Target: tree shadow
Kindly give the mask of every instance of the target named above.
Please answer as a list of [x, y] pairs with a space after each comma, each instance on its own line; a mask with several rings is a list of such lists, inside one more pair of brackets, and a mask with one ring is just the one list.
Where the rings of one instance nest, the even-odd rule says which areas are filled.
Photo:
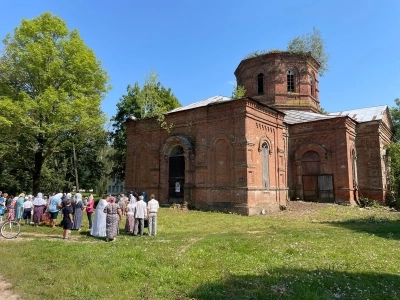
[[206, 283], [196, 287], [185, 295], [191, 299], [201, 300], [210, 299], [242, 299], [313, 299], [317, 300], [326, 299], [400, 299], [400, 276], [392, 274], [372, 273], [358, 273], [344, 272], [327, 269], [316, 269], [311, 271], [299, 269], [283, 268], [271, 269], [261, 275], [228, 275], [223, 279], [219, 281]]
[[323, 222], [324, 224], [328, 224], [332, 226], [344, 228], [352, 230], [358, 232], [366, 233], [377, 236], [383, 238], [389, 239], [400, 240], [400, 230], [399, 232], [400, 224], [400, 220], [391, 220], [384, 217], [369, 216], [362, 218], [356, 218], [344, 221]]

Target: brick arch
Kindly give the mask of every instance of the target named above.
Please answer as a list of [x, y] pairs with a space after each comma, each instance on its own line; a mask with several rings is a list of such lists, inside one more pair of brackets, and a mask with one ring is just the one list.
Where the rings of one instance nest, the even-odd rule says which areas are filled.
[[296, 150], [295, 155], [295, 160], [300, 162], [304, 153], [310, 151], [314, 151], [318, 153], [321, 159], [321, 163], [326, 160], [327, 156], [327, 151], [321, 146], [317, 144], [305, 144], [307, 145], [303, 145]]
[[262, 150], [262, 145], [265, 141], [268, 145], [269, 153], [271, 156], [273, 152], [273, 144], [270, 139], [270, 138], [266, 136], [262, 136], [259, 140], [258, 147], [258, 151], [261, 152]]
[[176, 145], [181, 145], [184, 150], [184, 155], [186, 158], [191, 151], [192, 150], [192, 146], [190, 142], [186, 137], [178, 135], [179, 136], [174, 136], [170, 137], [166, 140], [162, 149], [162, 154], [167, 157], [168, 157], [171, 151]]

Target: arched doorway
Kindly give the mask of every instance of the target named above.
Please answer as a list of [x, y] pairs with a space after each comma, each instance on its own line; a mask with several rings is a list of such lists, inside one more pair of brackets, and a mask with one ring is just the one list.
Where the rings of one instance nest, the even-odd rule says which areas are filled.
[[169, 202], [178, 203], [182, 203], [184, 195], [185, 173], [185, 165], [184, 150], [182, 146], [176, 144], [171, 150], [169, 157]]

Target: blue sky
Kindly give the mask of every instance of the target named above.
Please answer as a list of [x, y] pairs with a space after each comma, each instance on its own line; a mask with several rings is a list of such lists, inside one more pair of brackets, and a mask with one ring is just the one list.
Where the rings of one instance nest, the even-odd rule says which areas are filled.
[[102, 110], [110, 117], [116, 113], [116, 104], [126, 91], [127, 84], [141, 83], [152, 68], [158, 73], [160, 82], [166, 87], [171, 89], [183, 106], [216, 95], [231, 96], [235, 79], [233, 72], [244, 57], [254, 50], [286, 49], [288, 43], [292, 38], [311, 32], [314, 26], [320, 30], [330, 56], [329, 70], [319, 82], [321, 107], [330, 112], [382, 105], [395, 106], [394, 99], [400, 96], [400, 37], [400, 1], [396, 0], [295, 0], [277, 1], [255, 0], [112, 0], [86, 0], [0, 0], [0, 39], [20, 25], [22, 18], [31, 19], [48, 10], [64, 19], [70, 29], [78, 29], [84, 41], [95, 53], [110, 77], [110, 82], [113, 88], [102, 102]]

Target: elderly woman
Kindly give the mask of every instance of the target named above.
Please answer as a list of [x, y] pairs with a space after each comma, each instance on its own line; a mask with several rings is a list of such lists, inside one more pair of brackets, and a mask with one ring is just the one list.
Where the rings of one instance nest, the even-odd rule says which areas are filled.
[[75, 230], [81, 230], [82, 220], [83, 211], [85, 207], [82, 200], [82, 194], [80, 193], [76, 193], [75, 197], [76, 199], [75, 204], [73, 223], [72, 229]]
[[119, 222], [122, 217], [122, 212], [120, 208], [116, 202], [115, 204], [115, 198], [113, 197], [109, 197], [109, 204], [105, 207], [104, 212], [105, 214], [106, 212], [106, 239], [107, 243], [111, 238], [114, 242], [116, 239], [117, 233], [118, 235]]
[[47, 202], [43, 197], [42, 193], [38, 193], [36, 197], [34, 198], [33, 203], [34, 208], [33, 217], [34, 226], [38, 227], [41, 221], [47, 205]]
[[134, 215], [136, 204], [136, 200], [135, 202], [132, 198], [126, 208], [126, 217], [125, 232], [129, 233], [133, 233], [135, 221], [135, 217]]

